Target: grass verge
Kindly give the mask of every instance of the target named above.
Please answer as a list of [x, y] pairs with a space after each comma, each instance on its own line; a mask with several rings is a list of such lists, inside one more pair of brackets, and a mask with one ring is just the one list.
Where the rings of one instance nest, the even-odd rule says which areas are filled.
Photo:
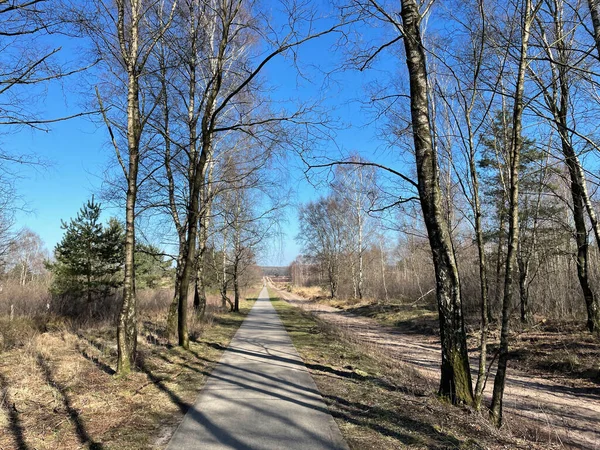
[[536, 448], [535, 444], [519, 440], [492, 427], [487, 420], [474, 411], [450, 406], [427, 391], [426, 384], [413, 369], [374, 354], [372, 349], [365, 348], [349, 341], [342, 331], [322, 322], [305, 312], [276, 297], [270, 290], [271, 301], [279, 314], [294, 344], [312, 375], [330, 411], [338, 424], [344, 437], [352, 449], [381, 449], [422, 448], [433, 449]]
[[71, 449], [78, 448], [101, 449], [157, 449], [165, 447], [172, 433], [186, 411], [194, 401], [202, 385], [252, 306], [254, 299], [242, 301], [240, 313], [220, 312], [213, 307], [204, 321], [195, 325], [195, 339], [191, 342], [189, 351], [168, 346], [162, 332], [164, 314], [141, 318], [140, 325], [138, 370], [124, 379], [115, 379], [116, 351], [114, 327], [104, 327], [75, 332], [67, 330], [43, 333], [35, 336], [23, 346], [0, 354], [0, 449]]

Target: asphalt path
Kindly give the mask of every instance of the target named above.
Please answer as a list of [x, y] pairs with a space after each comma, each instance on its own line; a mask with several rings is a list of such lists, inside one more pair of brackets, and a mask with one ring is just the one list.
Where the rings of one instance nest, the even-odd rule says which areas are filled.
[[243, 450], [344, 450], [348, 449], [311, 376], [293, 345], [289, 336], [269, 299], [267, 290], [263, 287], [258, 299], [204, 386], [195, 404], [187, 413], [174, 434], [167, 448], [171, 450], [201, 449], [206, 450], [236, 449]]

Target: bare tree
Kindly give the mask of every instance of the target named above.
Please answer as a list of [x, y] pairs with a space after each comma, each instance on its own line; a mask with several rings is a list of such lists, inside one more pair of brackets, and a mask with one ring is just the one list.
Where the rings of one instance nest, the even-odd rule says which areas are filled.
[[513, 97], [512, 135], [510, 140], [509, 163], [509, 200], [507, 249], [505, 269], [504, 294], [503, 300], [501, 333], [497, 372], [495, 378], [491, 409], [492, 420], [499, 427], [502, 423], [502, 404], [505, 384], [508, 359], [510, 319], [510, 311], [512, 303], [514, 269], [519, 238], [519, 180], [520, 158], [523, 146], [522, 127], [522, 118], [524, 107], [524, 92], [525, 78], [528, 62], [527, 56], [531, 28], [536, 12], [531, 0], [525, 0], [522, 6], [516, 9], [516, 20], [522, 23], [520, 37], [520, 47], [518, 55], [518, 66]]
[[[487, 65], [487, 60], [492, 59], [488, 47], [488, 26], [486, 12], [482, 1], [463, 3], [451, 12], [452, 16], [468, 16], [472, 18], [469, 22], [456, 20], [464, 29], [467, 36], [465, 40], [456, 39], [456, 50], [450, 48], [449, 60], [458, 60], [460, 64], [444, 63], [450, 75], [450, 81], [434, 80], [437, 97], [441, 99], [443, 111], [447, 111], [453, 134], [458, 135], [458, 140], [465, 163], [464, 174], [457, 173], [457, 182], [471, 210], [469, 220], [474, 230], [478, 256], [480, 300], [480, 348], [478, 372], [474, 395], [475, 408], [480, 409], [482, 400], [484, 385], [487, 373], [487, 340], [489, 324], [489, 293], [488, 272], [483, 220], [484, 209], [481, 198], [480, 178], [478, 168], [479, 154], [478, 135], [485, 123], [494, 100], [494, 95], [486, 97], [481, 94], [483, 83], [487, 81], [486, 76], [494, 83], [494, 74], [490, 74]], [[459, 171], [459, 162], [453, 162], [454, 170]], [[505, 55], [501, 55], [499, 67], [504, 63]], [[453, 206], [449, 203], [448, 210]]]
[[364, 293], [364, 256], [370, 231], [369, 227], [370, 223], [368, 214], [376, 201], [375, 176], [375, 169], [360, 163], [364, 162], [358, 155], [348, 159], [349, 164], [336, 166], [335, 178], [331, 185], [334, 191], [341, 200], [348, 204], [348, 227], [353, 230], [354, 240], [350, 265], [352, 269], [352, 277], [354, 297], [362, 300]]
[[188, 347], [187, 326], [187, 298], [190, 286], [194, 279], [198, 281], [194, 290], [200, 303], [203, 297], [202, 272], [212, 200], [215, 194], [211, 193], [210, 166], [217, 161], [219, 136], [242, 131], [257, 140], [277, 140], [276, 134], [280, 132], [272, 126], [285, 121], [291, 124], [298, 122], [307, 123], [301, 118], [306, 109], [302, 107], [290, 113], [275, 114], [269, 111], [268, 100], [259, 96], [260, 88], [258, 82], [264, 67], [276, 56], [291, 52], [304, 43], [337, 30], [340, 25], [334, 25], [317, 32], [310, 25], [315, 25], [313, 16], [307, 13], [306, 5], [294, 5], [289, 10], [289, 20], [282, 31], [270, 26], [268, 17], [252, 15], [252, 5], [236, 0], [223, 2], [190, 0], [181, 8], [183, 20], [178, 43], [182, 52], [180, 56], [184, 70], [180, 77], [184, 81], [172, 88], [186, 106], [185, 123], [180, 141], [172, 134], [169, 138], [185, 156], [184, 173], [187, 192], [182, 193], [181, 211], [186, 215], [179, 221], [184, 239], [180, 241], [176, 289], [172, 305], [177, 305], [178, 317], [176, 321], [173, 315], [175, 308], [171, 308], [168, 322], [170, 335], [176, 323], [179, 345]]
[[96, 91], [99, 106], [110, 135], [117, 159], [126, 183], [125, 194], [125, 249], [123, 299], [117, 330], [118, 355], [117, 374], [126, 375], [134, 365], [137, 345], [137, 319], [134, 270], [136, 205], [140, 181], [138, 177], [140, 164], [142, 136], [149, 116], [156, 105], [140, 104], [142, 93], [141, 83], [145, 74], [145, 68], [154, 48], [167, 30], [172, 18], [175, 3], [169, 4], [159, 0], [117, 0], [113, 5], [99, 0], [80, 12], [79, 24], [92, 42], [107, 71], [115, 75], [115, 79], [125, 87], [126, 97], [122, 103], [118, 104], [119, 96], [111, 97], [113, 105], [107, 107], [98, 87]]
[[296, 239], [302, 244], [304, 253], [319, 262], [325, 269], [331, 298], [336, 298], [338, 293], [342, 260], [347, 253], [349, 238], [349, 226], [346, 216], [350, 213], [348, 204], [338, 195], [333, 194], [327, 197], [323, 197], [317, 201], [309, 203], [301, 208], [299, 212], [300, 232]]
[[[52, 41], [53, 35], [68, 33], [68, 24], [60, 14], [60, 10], [55, 3], [48, 0], [14, 0], [0, 2], [0, 47], [2, 51], [0, 60], [0, 136], [26, 129], [47, 132], [51, 131], [50, 126], [54, 123], [85, 115], [87, 113], [78, 113], [55, 117], [49, 117], [38, 109], [40, 99], [44, 98], [48, 87], [84, 69], [80, 67], [71, 67], [62, 57], [61, 48]], [[0, 228], [0, 241], [9, 242], [11, 233], [9, 224], [13, 222], [13, 215], [18, 206], [19, 197], [15, 187], [15, 180], [19, 178], [19, 169], [23, 166], [45, 167], [48, 163], [36, 153], [26, 153], [21, 149], [11, 148], [10, 141], [0, 143], [0, 215], [2, 224]]]
[[33, 281], [35, 277], [43, 275], [46, 271], [44, 263], [49, 258], [49, 254], [40, 236], [26, 227], [18, 233], [16, 237], [11, 243], [8, 252], [8, 258], [10, 261], [8, 268], [18, 280], [20, 285], [23, 286], [29, 282]]
[[[531, 77], [535, 80], [543, 98], [542, 108], [549, 112], [549, 119], [559, 135], [561, 152], [569, 173], [573, 218], [575, 226], [575, 238], [577, 246], [577, 272], [587, 311], [587, 326], [590, 332], [600, 329], [600, 306], [591, 285], [589, 273], [589, 262], [588, 233], [585, 217], [586, 209], [598, 240], [598, 226], [594, 210], [588, 193], [586, 176], [574, 144], [575, 126], [572, 122], [573, 112], [571, 93], [572, 87], [578, 78], [576, 65], [573, 61], [574, 56], [575, 34], [565, 29], [564, 9], [565, 3], [560, 0], [546, 0], [545, 14], [549, 15], [551, 27], [547, 27], [538, 19], [537, 34], [537, 42], [546, 57], [549, 77], [545, 77], [535, 69], [530, 70]], [[589, 1], [593, 16], [597, 20], [597, 6], [594, 0]]]
[[430, 122], [429, 93], [426, 58], [421, 36], [421, 27], [422, 15], [415, 0], [403, 0], [401, 13], [402, 21], [402, 33], [406, 54], [406, 61], [410, 83], [410, 105], [419, 195], [424, 219], [431, 248], [436, 276], [442, 350], [441, 376], [439, 394], [449, 398], [454, 403], [473, 404], [473, 394], [462, 311], [460, 281], [453, 248], [447, 224], [443, 215], [437, 156], [432, 143], [432, 131]]

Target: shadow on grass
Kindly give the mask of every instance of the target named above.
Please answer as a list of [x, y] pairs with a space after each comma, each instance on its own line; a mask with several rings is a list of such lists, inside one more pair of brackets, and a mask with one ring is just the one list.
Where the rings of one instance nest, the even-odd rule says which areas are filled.
[[102, 361], [97, 357], [90, 354], [78, 344], [76, 347], [77, 351], [81, 354], [82, 357], [91, 362], [100, 370], [111, 376], [115, 374], [115, 370], [107, 364]]
[[342, 378], [353, 379], [353, 380], [370, 382], [389, 391], [397, 391], [414, 394], [415, 393], [403, 387], [389, 382], [381, 378], [370, 375], [363, 375], [353, 370], [348, 370], [340, 369], [330, 366], [319, 364], [305, 363], [306, 367], [312, 371], [318, 371], [335, 375]]
[[[352, 402], [337, 396], [329, 395], [323, 395], [329, 405], [333, 416], [351, 424], [363, 427], [367, 427], [385, 436], [391, 437], [406, 445], [425, 445], [430, 449], [460, 448], [461, 442], [455, 437], [437, 430], [430, 424], [416, 420], [398, 411], [391, 411], [377, 406], [367, 405], [357, 402]], [[400, 430], [410, 430], [409, 434]]]
[[94, 441], [89, 434], [79, 413], [72, 405], [70, 398], [65, 387], [60, 384], [55, 380], [51, 369], [48, 363], [41, 354], [38, 354], [36, 359], [38, 366], [42, 372], [47, 383], [55, 389], [55, 391], [59, 393], [64, 406], [71, 422], [74, 424], [76, 433], [81, 444], [88, 445], [90, 450], [102, 450], [103, 448], [102, 444]]
[[145, 339], [148, 344], [165, 348], [170, 349], [174, 347], [172, 343], [169, 340], [167, 331], [165, 326], [148, 321], [144, 321], [142, 329], [140, 331], [140, 335], [144, 336]]
[[[185, 415], [191, 405], [184, 401], [174, 392], [167, 387], [163, 379], [162, 379], [152, 372], [152, 371], [144, 361], [138, 361], [138, 369], [147, 376], [150, 381], [161, 391], [167, 394], [172, 403], [176, 405], [179, 409], [181, 413]], [[161, 355], [157, 355], [161, 358], [168, 362], [172, 362]]]
[[[531, 339], [526, 343], [518, 342], [519, 347], [512, 349], [509, 353], [510, 359], [516, 361], [540, 375], [549, 373], [561, 377], [565, 377], [575, 380], [582, 379], [600, 386], [600, 371], [597, 365], [597, 361], [600, 354], [600, 342], [582, 342], [575, 337], [567, 339], [554, 338], [549, 332], [543, 339], [549, 342], [539, 342], [542, 340]], [[599, 391], [595, 388], [584, 389], [584, 392], [593, 393]], [[491, 344], [491, 351], [496, 350], [497, 345]]]
[[14, 438], [18, 450], [29, 450], [24, 438], [24, 431], [21, 422], [20, 416], [15, 404], [11, 404], [11, 400], [8, 391], [8, 383], [5, 377], [0, 373], [0, 405], [7, 413], [10, 431]]
[[[214, 315], [213, 318], [214, 323], [226, 328], [239, 328], [247, 316], [252, 306], [251, 304], [250, 307], [244, 307], [238, 312], [222, 309], [219, 310], [223, 313]], [[208, 345], [219, 350], [222, 350], [226, 348], [218, 344], [212, 345], [203, 340], [202, 335], [196, 336], [190, 334], [190, 341], [195, 343]], [[250, 298], [246, 300], [253, 303], [256, 299], [255, 298]]]
[[[393, 326], [399, 329], [404, 333], [412, 334], [435, 335], [439, 334], [438, 328], [439, 328], [435, 307], [431, 305], [425, 305], [415, 309], [412, 305], [389, 303], [375, 303], [371, 304], [345, 308], [342, 312], [354, 315], [374, 319], [398, 316], [398, 319], [394, 321]], [[418, 311], [422, 311], [422, 315], [414, 315]]]
[[89, 337], [82, 333], [77, 333], [77, 337], [82, 340], [87, 342], [90, 345], [97, 349], [100, 353], [105, 354], [108, 352], [115, 356], [117, 355], [116, 349], [105, 342], [100, 340]]
[[[356, 382], [356, 387], [345, 389], [349, 393], [356, 390], [358, 397], [351, 395], [340, 397], [336, 395], [328, 395], [327, 390], [322, 391], [323, 397], [328, 405], [331, 413], [335, 418], [359, 428], [369, 429], [379, 434], [396, 440], [403, 445], [442, 449], [449, 448], [459, 448], [462, 442], [454, 436], [437, 429], [435, 425], [405, 410], [393, 408], [389, 409], [378, 405], [378, 396], [390, 396], [385, 391], [421, 397], [428, 395], [424, 391], [411, 386], [393, 383], [381, 377], [358, 372], [348, 367], [338, 368], [326, 358], [319, 363], [306, 363], [306, 367], [314, 372], [334, 375], [331, 381], [325, 382], [332, 385], [343, 381], [335, 381], [335, 377]], [[333, 351], [337, 356], [337, 350], [333, 350], [330, 346], [335, 337], [319, 326], [319, 321], [310, 315], [292, 306], [277, 307], [278, 313], [292, 337], [297, 348], [308, 347], [324, 356]], [[370, 398], [373, 403], [368, 405], [354, 399]], [[402, 402], [402, 397], [398, 397], [398, 401]], [[331, 353], [332, 358], [338, 358]], [[382, 388], [384, 392], [378, 391]]]

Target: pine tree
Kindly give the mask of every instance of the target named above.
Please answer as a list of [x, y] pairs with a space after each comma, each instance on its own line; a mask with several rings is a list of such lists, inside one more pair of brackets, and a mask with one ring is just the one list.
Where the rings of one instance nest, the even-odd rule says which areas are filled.
[[[524, 137], [520, 154], [519, 171], [520, 175], [519, 222], [520, 233], [516, 258], [519, 271], [519, 283], [520, 317], [522, 322], [530, 322], [532, 310], [529, 304], [529, 286], [532, 281], [532, 267], [540, 264], [569, 239], [569, 235], [556, 225], [556, 217], [564, 217], [564, 205], [552, 194], [556, 191], [557, 173], [550, 163], [548, 150], [540, 148], [534, 140]], [[503, 248], [506, 242], [508, 202], [507, 191], [508, 170], [509, 164], [508, 153], [511, 143], [512, 130], [508, 112], [499, 111], [496, 115], [486, 135], [481, 136], [482, 154], [479, 164], [483, 172], [482, 179], [488, 188], [484, 190], [484, 197], [491, 212], [490, 217], [497, 218], [488, 222], [487, 241], [497, 244], [496, 259], [496, 288], [495, 303], [498, 307], [502, 296], [501, 273], [503, 258]]]
[[170, 276], [171, 262], [165, 259], [158, 248], [152, 244], [136, 243], [135, 262], [136, 284], [136, 288], [154, 288], [160, 285], [161, 281], [166, 277]]
[[114, 289], [122, 284], [122, 269], [124, 257], [123, 248], [124, 235], [122, 226], [117, 219], [111, 218], [106, 226], [100, 222], [101, 205], [91, 199], [80, 210], [75, 219], [71, 218], [69, 224], [63, 221], [61, 227], [65, 232], [62, 241], [56, 245], [54, 252], [55, 262], [49, 265], [54, 275], [52, 290], [54, 295], [65, 296], [75, 299], [86, 299], [88, 313], [94, 313], [94, 301], [99, 298], [104, 298]]

